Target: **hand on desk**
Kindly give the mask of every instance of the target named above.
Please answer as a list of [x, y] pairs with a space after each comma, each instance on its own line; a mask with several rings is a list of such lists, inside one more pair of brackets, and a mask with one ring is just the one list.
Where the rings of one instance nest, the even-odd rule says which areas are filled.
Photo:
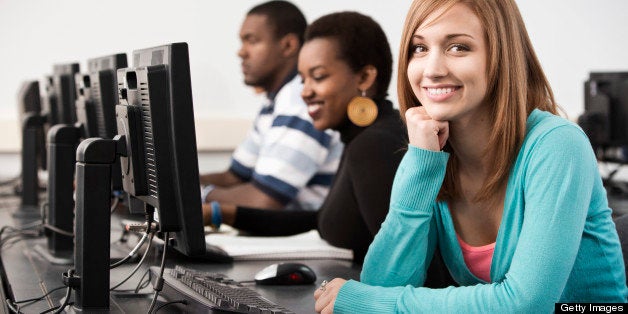
[[323, 285], [314, 292], [314, 297], [316, 300], [315, 309], [316, 313], [329, 314], [333, 313], [334, 306], [337, 295], [340, 289], [346, 282], [346, 280], [341, 278], [336, 278], [331, 281]]

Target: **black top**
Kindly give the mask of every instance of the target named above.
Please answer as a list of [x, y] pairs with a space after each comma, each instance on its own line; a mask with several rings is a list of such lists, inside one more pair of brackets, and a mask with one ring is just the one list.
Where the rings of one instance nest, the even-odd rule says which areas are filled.
[[234, 227], [255, 234], [272, 236], [296, 234], [317, 228], [322, 238], [335, 246], [351, 249], [354, 253], [354, 260], [361, 263], [370, 244], [385, 218], [388, 211], [393, 179], [398, 166], [407, 148], [407, 132], [397, 110], [393, 109], [391, 101], [384, 101], [378, 104], [378, 117], [372, 125], [365, 127], [358, 127], [347, 120], [338, 130], [345, 147], [341, 161], [328, 195], [318, 211], [276, 211], [238, 207], [235, 220]]
[[[365, 127], [358, 127], [347, 120], [338, 130], [345, 147], [341, 161], [329, 193], [319, 211], [279, 211], [238, 207], [234, 224], [235, 228], [259, 235], [274, 236], [291, 235], [317, 229], [323, 239], [335, 246], [351, 249], [354, 253], [354, 262], [361, 264], [371, 243], [388, 213], [392, 185], [396, 171], [407, 149], [408, 142], [406, 128], [397, 110], [393, 109], [391, 101], [383, 101], [378, 104], [378, 117], [372, 125]], [[441, 288], [457, 284], [450, 275], [437, 248], [427, 271], [424, 287]]]

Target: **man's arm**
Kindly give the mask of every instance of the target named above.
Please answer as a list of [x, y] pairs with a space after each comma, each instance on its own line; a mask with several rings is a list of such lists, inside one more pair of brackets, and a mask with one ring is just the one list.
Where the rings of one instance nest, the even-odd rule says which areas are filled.
[[267, 209], [282, 209], [285, 207], [282, 203], [263, 192], [251, 183], [245, 183], [227, 187], [217, 187], [210, 192], [206, 200], [207, 202], [218, 201], [222, 203], [235, 204], [239, 206], [243, 206]]
[[230, 171], [227, 170], [223, 172], [212, 173], [200, 175], [200, 181], [201, 185], [207, 185], [212, 184], [218, 187], [230, 187], [244, 183], [240, 178]]

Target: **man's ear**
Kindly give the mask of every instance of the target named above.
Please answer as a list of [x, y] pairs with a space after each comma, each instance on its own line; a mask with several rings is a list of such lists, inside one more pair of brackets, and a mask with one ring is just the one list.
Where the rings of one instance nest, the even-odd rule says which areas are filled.
[[362, 91], [366, 91], [370, 89], [375, 83], [377, 76], [377, 69], [372, 65], [366, 65], [366, 66], [361, 69], [363, 70], [360, 70], [360, 79], [358, 88]]
[[288, 33], [290, 34], [287, 34], [281, 38], [280, 43], [284, 57], [297, 57], [300, 49], [300, 41], [297, 35], [293, 33]]

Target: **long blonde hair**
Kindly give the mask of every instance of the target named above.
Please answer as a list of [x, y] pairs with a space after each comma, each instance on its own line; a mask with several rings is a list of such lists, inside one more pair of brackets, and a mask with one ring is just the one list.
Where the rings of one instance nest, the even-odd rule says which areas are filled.
[[[410, 46], [413, 34], [429, 15], [442, 8], [446, 11], [457, 3], [463, 3], [471, 8], [479, 19], [484, 29], [487, 43], [487, 92], [486, 101], [491, 106], [490, 113], [491, 132], [488, 143], [486, 154], [492, 166], [482, 187], [476, 196], [475, 201], [487, 200], [501, 189], [507, 180], [510, 169], [525, 137], [527, 117], [535, 108], [557, 114], [558, 109], [550, 86], [534, 51], [521, 15], [514, 0], [413, 0], [405, 21], [400, 46], [398, 72], [398, 94], [402, 119], [408, 108], [421, 105], [413, 92], [407, 76], [407, 69], [411, 57]], [[455, 175], [457, 171], [457, 156], [450, 146], [446, 148], [452, 153], [447, 166], [446, 176], [439, 195], [440, 200], [451, 200], [460, 196], [460, 190]]]

